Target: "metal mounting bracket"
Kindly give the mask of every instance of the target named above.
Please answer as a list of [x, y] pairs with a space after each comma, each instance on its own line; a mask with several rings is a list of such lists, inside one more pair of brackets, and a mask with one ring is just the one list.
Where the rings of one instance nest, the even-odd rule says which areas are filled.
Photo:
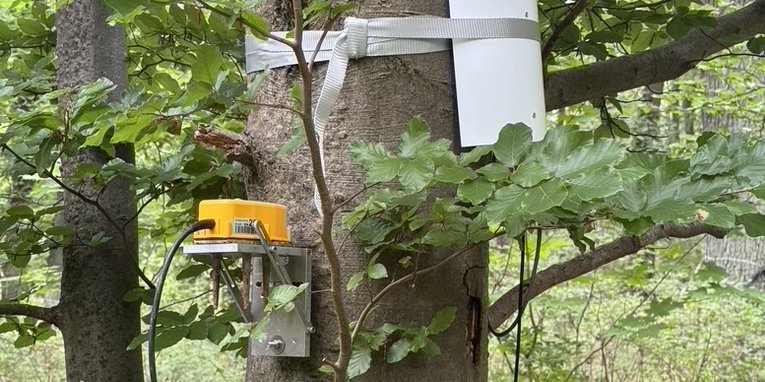
[[[306, 248], [279, 246], [272, 246], [258, 221], [253, 222], [261, 238], [265, 239], [258, 243], [217, 243], [188, 245], [183, 248], [184, 254], [191, 256], [243, 257], [251, 254], [252, 270], [250, 289], [250, 315], [245, 313], [232, 280], [225, 270], [225, 262], [221, 268], [223, 278], [244, 318], [249, 322], [257, 322], [265, 317], [264, 310], [269, 289], [279, 284], [298, 285], [305, 283], [310, 284], [306, 291], [294, 301], [296, 308], [289, 312], [280, 310], [271, 313], [266, 329], [267, 339], [261, 342], [250, 341], [250, 354], [256, 356], [307, 357], [310, 353], [310, 336], [315, 330], [310, 321], [311, 301], [311, 265], [310, 250]], [[269, 275], [276, 275], [275, 279]]]

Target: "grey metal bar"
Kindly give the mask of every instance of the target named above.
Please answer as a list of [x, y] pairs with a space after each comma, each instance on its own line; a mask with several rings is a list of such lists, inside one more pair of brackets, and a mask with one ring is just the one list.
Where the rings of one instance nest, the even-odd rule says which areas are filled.
[[224, 280], [229, 291], [241, 316], [246, 323], [252, 323], [252, 318], [251, 314], [244, 309], [241, 299], [241, 293], [233, 279], [227, 267], [225, 260], [221, 256], [221, 264], [220, 271], [223, 276]]

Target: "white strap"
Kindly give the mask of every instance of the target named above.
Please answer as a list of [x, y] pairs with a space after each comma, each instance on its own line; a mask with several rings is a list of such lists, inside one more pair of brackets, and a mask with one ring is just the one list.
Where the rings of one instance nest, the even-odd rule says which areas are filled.
[[[324, 168], [324, 154], [323, 143], [326, 124], [342, 88], [349, 59], [371, 56], [383, 56], [428, 53], [449, 49], [449, 39], [475, 39], [518, 38], [539, 41], [538, 23], [532, 19], [492, 18], [454, 19], [431, 17], [389, 18], [379, 18], [370, 20], [350, 17], [344, 21], [344, 30], [328, 32], [320, 47], [318, 44], [324, 31], [305, 31], [303, 35], [302, 48], [306, 57], [312, 56], [317, 49], [316, 62], [329, 61], [324, 83], [314, 111], [314, 121], [320, 152], [320, 157]], [[259, 40], [247, 35], [246, 42], [246, 73], [258, 72], [270, 68], [294, 65], [298, 62], [291, 48], [273, 40]], [[317, 192], [314, 193], [314, 202], [321, 215], [321, 204]], [[287, 32], [276, 32], [277, 36], [286, 38]]]

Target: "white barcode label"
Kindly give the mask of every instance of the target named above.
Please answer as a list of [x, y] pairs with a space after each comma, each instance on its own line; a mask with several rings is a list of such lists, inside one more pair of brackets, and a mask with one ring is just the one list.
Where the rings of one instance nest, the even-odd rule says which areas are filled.
[[256, 235], [256, 231], [255, 226], [253, 221], [249, 220], [233, 220], [232, 225], [232, 230], [234, 234]]

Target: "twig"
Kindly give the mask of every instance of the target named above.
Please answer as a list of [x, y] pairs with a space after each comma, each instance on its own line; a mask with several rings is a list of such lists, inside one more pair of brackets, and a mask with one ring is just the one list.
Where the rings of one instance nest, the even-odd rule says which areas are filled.
[[346, 205], [352, 201], [357, 197], [363, 193], [376, 186], [382, 183], [378, 182], [372, 184], [364, 186], [361, 190], [358, 191], [342, 202], [337, 205], [333, 210], [333, 214], [340, 210], [340, 208], [341, 208]]
[[308, 62], [308, 69], [312, 71], [312, 69], [321, 47], [326, 36], [331, 29], [332, 25], [333, 25], [337, 18], [335, 17], [329, 17], [326, 22], [321, 35], [317, 43], [313, 53], [310, 58]]
[[363, 309], [355, 325], [351, 338], [355, 339], [367, 316], [375, 305], [387, 294], [398, 286], [403, 285], [407, 283], [415, 278], [436, 270], [459, 256], [476, 247], [479, 243], [475, 243], [454, 252], [435, 264], [408, 274], [393, 282], [387, 285], [370, 300]]
[[552, 33], [546, 42], [542, 50], [542, 61], [545, 62], [561, 35], [563, 31], [571, 25], [579, 14], [585, 9], [588, 1], [586, 0], [577, 0], [575, 4], [571, 8], [565, 18], [554, 28]]

